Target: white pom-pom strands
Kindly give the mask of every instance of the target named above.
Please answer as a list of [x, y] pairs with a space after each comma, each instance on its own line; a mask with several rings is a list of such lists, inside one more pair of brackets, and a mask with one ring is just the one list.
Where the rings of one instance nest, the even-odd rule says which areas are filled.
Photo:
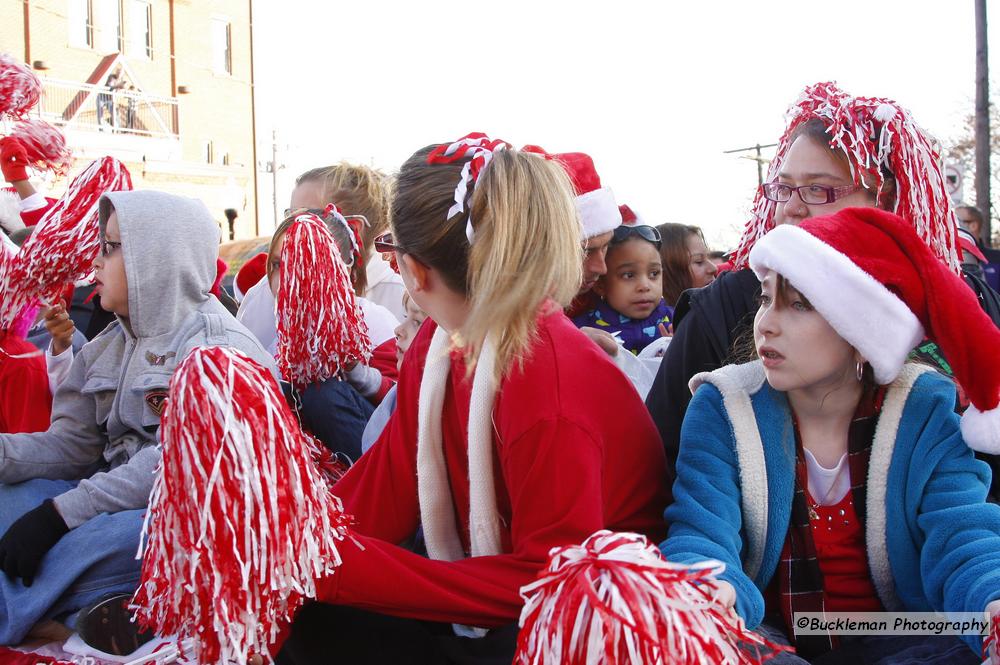
[[133, 601], [140, 622], [162, 634], [192, 640], [197, 663], [244, 662], [252, 652], [270, 660], [268, 648], [305, 598], [316, 597], [316, 579], [332, 574], [340, 559], [335, 543], [345, 535], [348, 521], [314, 460], [314, 444], [300, 429], [270, 372], [238, 351], [219, 347], [195, 349], [178, 367], [171, 381], [167, 405], [162, 418], [162, 463], [152, 492], [140, 552], [143, 557], [142, 581]]
[[349, 270], [343, 261], [332, 234], [320, 218], [309, 212], [296, 217], [285, 233], [281, 254], [281, 273], [277, 299], [277, 317], [278, 327], [277, 360], [282, 377], [298, 389], [334, 377], [351, 361], [368, 362], [372, 350], [367, 327], [351, 283]]
[[639, 534], [598, 531], [581, 545], [552, 549], [548, 566], [540, 573], [538, 579], [520, 590], [525, 602], [521, 618], [516, 665], [622, 664], [645, 665], [746, 665], [760, 663], [789, 648], [776, 645], [742, 626], [736, 615], [717, 602], [716, 576], [724, 571], [722, 563], [708, 562], [695, 566], [673, 564], [663, 559], [658, 549]]

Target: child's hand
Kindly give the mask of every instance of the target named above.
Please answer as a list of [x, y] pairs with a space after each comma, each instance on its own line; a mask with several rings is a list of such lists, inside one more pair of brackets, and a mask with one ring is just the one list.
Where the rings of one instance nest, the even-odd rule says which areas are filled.
[[619, 346], [615, 337], [605, 331], [591, 327], [583, 327], [579, 329], [583, 333], [599, 346], [602, 350], [610, 356], [615, 357], [618, 352]]
[[674, 333], [673, 329], [673, 325], [671, 322], [668, 326], [664, 326], [662, 322], [657, 326], [659, 334], [663, 337], [671, 337]]
[[64, 305], [54, 305], [47, 310], [44, 315], [45, 325], [52, 338], [52, 355], [56, 356], [61, 354], [71, 346], [74, 333], [76, 329], [74, 323], [65, 310]]

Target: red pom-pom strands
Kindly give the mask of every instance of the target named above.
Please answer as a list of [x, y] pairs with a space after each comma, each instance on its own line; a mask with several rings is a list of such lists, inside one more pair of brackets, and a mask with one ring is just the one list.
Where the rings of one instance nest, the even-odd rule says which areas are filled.
[[[480, 174], [490, 162], [495, 151], [511, 149], [512, 145], [502, 140], [490, 139], [485, 133], [473, 132], [450, 144], [437, 146], [428, 156], [427, 164], [447, 164], [466, 159], [470, 160], [464, 164], [454, 195], [454, 202], [447, 214], [448, 219], [465, 211], [465, 201], [474, 189]], [[470, 213], [466, 228], [466, 236], [471, 246], [474, 239], [474, 230]]]
[[556, 548], [551, 551], [549, 564], [536, 581], [520, 589], [526, 604], [521, 612], [516, 665], [622, 664], [645, 665], [708, 665], [761, 663], [790, 647], [779, 646], [744, 628], [735, 615], [717, 603], [715, 578], [725, 567], [716, 561], [696, 566], [678, 565], [664, 560], [657, 548], [641, 535], [598, 531], [579, 546]]
[[59, 176], [65, 175], [69, 170], [73, 162], [72, 152], [68, 147], [64, 136], [56, 127], [40, 119], [32, 118], [15, 124], [11, 137], [15, 138], [24, 146], [28, 162], [31, 167], [39, 171], [50, 171]]
[[177, 635], [182, 643], [191, 640], [197, 663], [244, 662], [252, 652], [269, 659], [269, 647], [304, 599], [316, 597], [315, 579], [332, 574], [341, 561], [335, 543], [345, 536], [347, 520], [313, 459], [312, 443], [301, 431], [270, 372], [238, 351], [220, 347], [200, 347], [191, 352], [173, 374], [161, 426], [163, 460], [152, 491], [142, 545], [142, 579], [133, 601], [139, 621], [162, 635]]
[[[771, 162], [767, 178], [768, 183], [776, 179], [789, 150], [792, 136], [802, 124], [819, 117], [827, 128], [831, 148], [847, 155], [855, 184], [864, 184], [874, 194], [881, 197], [892, 196], [896, 202], [893, 212], [912, 224], [917, 233], [939, 258], [957, 272], [956, 233], [957, 221], [951, 207], [941, 167], [941, 154], [931, 137], [913, 121], [912, 116], [894, 101], [882, 98], [851, 97], [831, 82], [824, 82], [806, 88], [787, 114], [789, 121]], [[746, 267], [749, 252], [757, 240], [773, 228], [776, 203], [767, 200], [759, 189], [733, 264], [738, 268]], [[887, 167], [895, 176], [895, 191], [888, 191], [881, 167]]]
[[17, 61], [7, 53], [0, 53], [0, 119], [7, 117], [17, 119], [23, 118], [40, 101], [41, 91], [41, 83], [35, 74], [24, 64]]
[[323, 221], [314, 214], [304, 213], [297, 216], [285, 232], [281, 254], [281, 269], [277, 300], [277, 319], [278, 325], [277, 360], [282, 377], [299, 390], [314, 382], [324, 381], [338, 374], [345, 365], [353, 361], [368, 362], [372, 349], [367, 327], [351, 283], [349, 271], [342, 259], [332, 234]]
[[132, 186], [130, 174], [122, 163], [112, 157], [104, 157], [90, 164], [85, 171], [73, 179], [63, 197], [46, 212], [17, 254], [0, 266], [0, 293], [4, 294], [0, 307], [0, 329], [8, 328], [22, 308], [36, 301], [54, 302], [66, 284], [82, 279], [91, 274], [99, 249], [99, 231], [97, 220], [99, 199], [106, 192], [131, 190]]
[[990, 621], [990, 628], [989, 633], [983, 643], [983, 656], [987, 665], [1000, 665], [1000, 614], [992, 617]]

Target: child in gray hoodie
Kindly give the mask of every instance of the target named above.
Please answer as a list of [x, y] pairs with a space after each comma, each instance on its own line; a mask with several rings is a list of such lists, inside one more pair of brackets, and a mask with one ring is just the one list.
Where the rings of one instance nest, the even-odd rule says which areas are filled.
[[101, 254], [95, 264], [102, 307], [116, 314], [116, 321], [81, 349], [53, 400], [51, 424], [46, 432], [0, 435], [0, 571], [0, 644], [16, 644], [48, 621], [72, 622], [73, 613], [113, 593], [133, 593], [139, 581], [141, 561], [136, 560], [139, 535], [160, 456], [158, 430], [171, 373], [188, 352], [198, 346], [233, 346], [274, 371], [274, 361], [253, 336], [209, 293], [216, 275], [219, 229], [201, 201], [150, 191], [107, 193], [100, 201]]

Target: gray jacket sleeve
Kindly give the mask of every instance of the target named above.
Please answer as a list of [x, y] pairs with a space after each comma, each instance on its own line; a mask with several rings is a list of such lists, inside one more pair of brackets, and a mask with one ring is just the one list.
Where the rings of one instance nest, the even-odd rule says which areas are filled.
[[74, 360], [68, 376], [53, 400], [52, 419], [47, 431], [34, 433], [0, 434], [0, 483], [9, 484], [37, 478], [72, 480], [84, 476], [101, 460], [107, 437], [98, 427], [96, 421], [95, 393], [85, 392], [86, 363], [79, 354]]
[[143, 509], [147, 507], [154, 480], [154, 476], [161, 458], [161, 451], [159, 445], [150, 445], [132, 456], [127, 463], [116, 467], [106, 472], [100, 472], [80, 482], [77, 487], [56, 497], [53, 502], [69, 528], [75, 528], [101, 513], [112, 513], [128, 510]]

